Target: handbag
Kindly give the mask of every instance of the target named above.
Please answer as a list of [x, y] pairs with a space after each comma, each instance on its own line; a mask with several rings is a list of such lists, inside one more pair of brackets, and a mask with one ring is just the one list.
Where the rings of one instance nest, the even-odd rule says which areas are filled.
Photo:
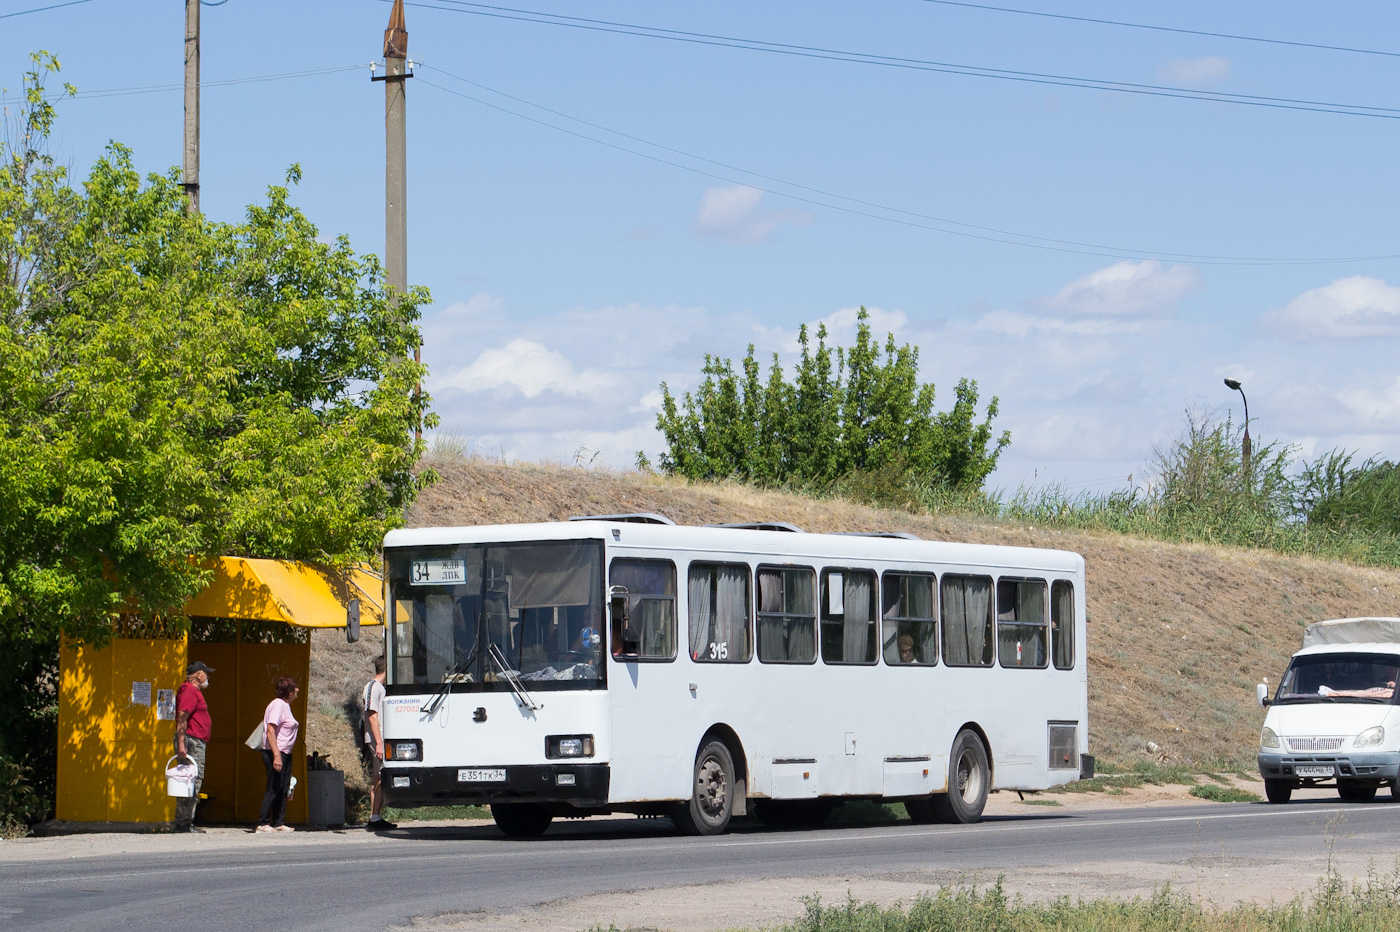
[[265, 725], [261, 720], [249, 736], [244, 742], [250, 749], [257, 750], [262, 750], [265, 733]]

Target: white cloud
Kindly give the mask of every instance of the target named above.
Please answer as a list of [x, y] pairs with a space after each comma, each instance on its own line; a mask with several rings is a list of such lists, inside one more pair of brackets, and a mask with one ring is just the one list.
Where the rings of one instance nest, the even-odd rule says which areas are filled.
[[1198, 88], [1216, 86], [1226, 81], [1232, 74], [1232, 64], [1230, 59], [1218, 55], [1191, 59], [1182, 58], [1172, 59], [1165, 63], [1158, 71], [1158, 80], [1180, 86]]
[[1265, 333], [1299, 340], [1388, 338], [1400, 336], [1400, 289], [1379, 279], [1362, 276], [1354, 276], [1333, 281], [1330, 285], [1305, 292], [1280, 309], [1271, 310], [1260, 319], [1260, 327]]
[[[826, 325], [832, 342], [845, 343], [854, 341], [860, 307], [846, 307], [822, 318], [817, 323]], [[873, 339], [882, 343], [887, 333], [897, 333], [907, 324], [907, 316], [901, 310], [887, 311], [874, 306], [865, 308], [868, 318], [867, 323], [871, 330]]]
[[1028, 302], [1031, 308], [1048, 315], [1075, 318], [1086, 317], [1128, 319], [1162, 319], [1176, 317], [1176, 306], [1181, 299], [1202, 287], [1202, 277], [1193, 267], [1178, 265], [1167, 267], [1153, 259], [1140, 262], [1122, 261], [1084, 276], [1066, 285], [1054, 296]]
[[759, 189], [744, 185], [708, 188], [703, 195], [692, 226], [698, 235], [715, 237], [735, 244], [751, 244], [765, 241], [781, 222], [804, 226], [812, 224], [814, 215], [810, 212], [791, 208], [776, 210], [762, 210], [759, 206], [764, 193]]
[[439, 382], [434, 389], [456, 388], [468, 392], [480, 392], [503, 388], [514, 388], [527, 399], [533, 399], [548, 391], [567, 396], [589, 396], [620, 387], [619, 376], [597, 370], [579, 370], [564, 356], [535, 341], [516, 338], [503, 347], [484, 350], [471, 364]]

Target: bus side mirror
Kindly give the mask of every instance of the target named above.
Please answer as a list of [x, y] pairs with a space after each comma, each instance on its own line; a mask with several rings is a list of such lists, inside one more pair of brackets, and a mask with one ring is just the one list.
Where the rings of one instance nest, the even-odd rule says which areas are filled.
[[1256, 699], [1259, 706], [1264, 707], [1269, 706], [1268, 687], [1267, 683], [1260, 683], [1256, 685]]
[[346, 635], [348, 643], [357, 643], [360, 638], [360, 600], [352, 599], [347, 603], [346, 622]]
[[639, 647], [635, 633], [631, 629], [630, 608], [627, 588], [620, 586], [611, 586], [609, 593], [614, 647], [615, 653], [628, 654], [637, 653]]

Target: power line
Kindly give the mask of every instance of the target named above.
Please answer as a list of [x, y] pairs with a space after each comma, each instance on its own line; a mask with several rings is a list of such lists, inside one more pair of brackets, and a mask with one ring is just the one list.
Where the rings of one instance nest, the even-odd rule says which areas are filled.
[[919, 0], [925, 3], [1069, 21], [1153, 31], [1310, 49], [1388, 57], [1400, 57], [1400, 52], [1333, 45], [1209, 31], [1062, 14], [965, 2], [961, 0]]
[[91, 2], [91, 0], [68, 0], [66, 2], [48, 5], [36, 8], [4, 14], [0, 14], [0, 19], [10, 18], [76, 5], [83, 3]]
[[[961, 222], [872, 202], [789, 181], [657, 143], [555, 110], [419, 62], [419, 71], [430, 71], [571, 122], [678, 156], [817, 196], [809, 197], [691, 165], [577, 131], [429, 81], [420, 74], [422, 84], [512, 116], [602, 146], [719, 181], [748, 186], [773, 195], [858, 216], [961, 237], [1050, 251], [1115, 258], [1152, 259], [1226, 265], [1299, 265], [1378, 261], [1400, 258], [1400, 254], [1325, 258], [1286, 258], [1206, 255], [1161, 252], [1050, 238]], [[857, 207], [836, 204], [819, 198], [835, 199]]]
[[909, 70], [1156, 97], [1224, 103], [1236, 105], [1396, 120], [1400, 118], [1400, 108], [1212, 91], [981, 66], [773, 42], [569, 16], [455, 0], [430, 0], [406, 5], [447, 12], [709, 46]]
[[[370, 66], [357, 64], [330, 67], [293, 72], [260, 75], [200, 82], [201, 87], [218, 87], [283, 80], [324, 75], [363, 69]], [[151, 85], [89, 90], [54, 98], [55, 102], [77, 98], [86, 99], [136, 95], [183, 90], [183, 84], [160, 84]], [[0, 98], [4, 102], [18, 101], [19, 98]]]

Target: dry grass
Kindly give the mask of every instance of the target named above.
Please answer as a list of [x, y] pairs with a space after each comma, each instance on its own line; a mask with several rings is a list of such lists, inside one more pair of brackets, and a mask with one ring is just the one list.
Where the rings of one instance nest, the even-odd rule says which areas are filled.
[[[928, 516], [759, 490], [737, 484], [695, 485], [664, 477], [550, 466], [510, 465], [473, 458], [441, 456], [432, 463], [442, 480], [424, 492], [408, 517], [410, 526], [467, 525], [559, 520], [578, 514], [655, 511], [685, 525], [750, 520], [784, 520], [810, 531], [906, 530], [926, 539], [1058, 548], [1081, 552], [1087, 563], [1091, 752], [1123, 766], [1148, 761], [1206, 769], [1252, 769], [1261, 712], [1254, 703], [1254, 685], [1262, 676], [1276, 682], [1307, 623], [1324, 618], [1370, 614], [1400, 615], [1400, 572], [1234, 549], [1161, 543], [1111, 535], [1055, 531], [940, 515]], [[319, 639], [313, 644], [314, 696], [325, 697], [361, 684], [374, 649], [364, 644], [333, 651]], [[350, 669], [364, 659], [357, 680]]]

